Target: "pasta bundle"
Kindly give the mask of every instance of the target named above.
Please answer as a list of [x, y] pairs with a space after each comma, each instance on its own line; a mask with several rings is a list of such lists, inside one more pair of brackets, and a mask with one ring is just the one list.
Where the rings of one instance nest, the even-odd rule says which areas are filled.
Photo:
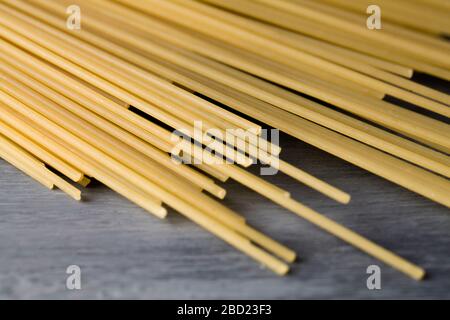
[[[66, 9], [72, 5], [70, 0], [47, 1], [43, 0], [18, 1], [4, 0], [0, 5], [0, 156], [48, 188], [57, 187], [75, 199], [81, 200], [81, 192], [61, 176], [84, 188], [94, 178], [158, 217], [165, 218], [169, 206], [281, 276], [287, 272], [297, 253], [248, 225], [243, 217], [217, 201], [226, 197], [226, 190], [217, 183], [233, 179], [330, 233], [415, 279], [422, 279], [426, 273], [423, 269], [293, 199], [288, 192], [245, 170], [256, 161], [280, 171], [343, 204], [351, 200], [347, 193], [280, 159], [281, 147], [265, 138], [260, 123], [271, 126], [445, 206], [450, 207], [450, 157], [450, 128], [443, 118], [450, 116], [448, 95], [410, 80], [415, 70], [449, 80], [449, 44], [438, 36], [448, 33], [450, 26], [442, 12], [450, 13], [444, 1], [379, 2], [387, 12], [384, 30], [368, 30], [365, 24], [367, 1], [309, 0], [78, 0], [77, 4], [81, 10], [81, 30], [68, 29]], [[387, 95], [418, 106], [423, 112], [409, 110], [386, 100]], [[432, 8], [424, 18], [429, 24], [418, 24], [414, 18], [428, 5]], [[183, 133], [175, 140], [174, 131]], [[197, 133], [197, 122], [203, 124]], [[409, 14], [402, 14], [403, 5]], [[60, 176], [45, 167], [52, 167]]]

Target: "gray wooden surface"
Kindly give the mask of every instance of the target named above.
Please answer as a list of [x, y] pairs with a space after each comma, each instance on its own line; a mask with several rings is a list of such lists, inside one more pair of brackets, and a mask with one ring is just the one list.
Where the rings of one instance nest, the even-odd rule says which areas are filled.
[[[98, 183], [84, 193], [85, 200], [79, 204], [57, 191], [48, 191], [4, 162], [0, 160], [0, 298], [64, 299], [135, 298], [166, 299], [259, 298], [282, 299], [319, 298], [450, 298], [450, 211], [445, 208], [301, 142], [282, 134], [281, 141], [284, 159], [351, 193], [353, 197], [351, 204], [344, 207], [281, 174], [267, 179], [292, 192], [293, 197], [427, 269], [429, 278], [422, 282], [417, 282], [386, 266], [234, 182], [225, 183], [229, 195], [224, 204], [244, 214], [252, 225], [297, 251], [300, 258], [287, 277], [279, 277], [261, 268], [253, 261], [172, 211], [166, 221], [158, 220]], [[66, 289], [66, 268], [70, 265], [79, 265], [82, 270], [82, 291], [70, 291]], [[380, 265], [382, 272], [382, 290], [369, 291], [366, 286], [366, 267], [372, 264]]]

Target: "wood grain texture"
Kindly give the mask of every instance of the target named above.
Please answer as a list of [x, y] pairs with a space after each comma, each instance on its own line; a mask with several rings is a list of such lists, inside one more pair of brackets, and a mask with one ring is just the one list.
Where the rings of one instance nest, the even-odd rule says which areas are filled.
[[[288, 276], [281, 278], [261, 268], [253, 261], [174, 212], [170, 212], [168, 220], [160, 221], [98, 183], [85, 191], [83, 202], [77, 203], [58, 191], [48, 191], [0, 159], [0, 299], [99, 299], [103, 298], [192, 299], [208, 299], [221, 298], [236, 299], [369, 298], [450, 298], [450, 214], [449, 210], [286, 135], [280, 137], [285, 160], [353, 194], [352, 202], [346, 206], [337, 203], [281, 174], [267, 179], [291, 191], [293, 197], [341, 223], [427, 269], [429, 276], [424, 282], [416, 282], [382, 264], [247, 189], [231, 181], [225, 184], [228, 194], [225, 204], [243, 214], [252, 225], [297, 251], [300, 258]], [[82, 268], [82, 291], [70, 291], [65, 288], [66, 268], [74, 264]], [[372, 264], [380, 265], [382, 272], [382, 290], [370, 291], [366, 288], [366, 267]]]

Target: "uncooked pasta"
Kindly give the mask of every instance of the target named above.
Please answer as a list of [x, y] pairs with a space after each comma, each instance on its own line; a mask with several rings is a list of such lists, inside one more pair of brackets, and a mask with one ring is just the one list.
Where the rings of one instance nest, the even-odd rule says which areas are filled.
[[[248, 167], [259, 162], [267, 169], [279, 171], [344, 205], [350, 201], [349, 194], [283, 160], [281, 147], [266, 134], [267, 128], [272, 127], [445, 206], [450, 207], [450, 157], [450, 128], [445, 120], [450, 114], [450, 95], [410, 80], [416, 70], [450, 81], [449, 43], [441, 36], [450, 34], [449, 7], [447, 1], [378, 1], [384, 12], [381, 30], [373, 30], [366, 25], [368, 1], [310, 0], [77, 0], [76, 5], [80, 12], [78, 26], [69, 25], [67, 8], [74, 6], [71, 0], [5, 0], [0, 3], [0, 157], [49, 189], [56, 187], [78, 201], [84, 189], [95, 179], [159, 218], [165, 218], [170, 207], [279, 275], [285, 275], [296, 258], [295, 252], [247, 224], [243, 216], [220, 203], [226, 196], [226, 180], [234, 180], [333, 235], [417, 280], [424, 278], [425, 270], [295, 200], [289, 192], [248, 171]], [[387, 96], [415, 105], [419, 111], [402, 107]]]

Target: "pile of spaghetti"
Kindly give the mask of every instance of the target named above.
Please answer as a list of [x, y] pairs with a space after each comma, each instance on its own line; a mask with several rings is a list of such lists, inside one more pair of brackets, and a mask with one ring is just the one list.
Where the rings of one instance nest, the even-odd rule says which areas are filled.
[[[450, 33], [450, 3], [445, 0], [377, 0], [381, 14], [381, 29], [367, 28], [368, 0], [77, 0], [81, 28], [69, 28], [67, 9], [74, 4], [72, 0], [1, 0], [0, 5], [0, 156], [50, 189], [56, 186], [77, 200], [81, 200], [81, 189], [94, 178], [161, 219], [167, 215], [165, 206], [170, 207], [278, 274], [286, 274], [296, 255], [293, 251], [249, 226], [243, 217], [220, 203], [226, 192], [218, 183], [233, 179], [341, 239], [415, 279], [424, 278], [424, 270], [293, 199], [289, 193], [244, 169], [257, 160], [282, 172], [342, 203], [350, 201], [348, 194], [279, 159], [281, 148], [263, 137], [261, 123], [277, 129], [445, 206], [450, 206], [450, 158], [449, 95], [411, 81], [414, 70], [450, 81], [450, 44], [440, 36]], [[192, 130], [195, 122], [202, 122], [202, 132], [215, 141], [205, 149]], [[387, 101], [386, 95], [416, 106], [414, 111]], [[240, 161], [219, 163], [213, 160], [236, 157]], [[218, 139], [232, 128], [231, 139]], [[173, 138], [175, 130], [184, 134], [178, 140]], [[182, 153], [172, 153], [181, 145]], [[193, 161], [173, 161], [176, 157]]]

